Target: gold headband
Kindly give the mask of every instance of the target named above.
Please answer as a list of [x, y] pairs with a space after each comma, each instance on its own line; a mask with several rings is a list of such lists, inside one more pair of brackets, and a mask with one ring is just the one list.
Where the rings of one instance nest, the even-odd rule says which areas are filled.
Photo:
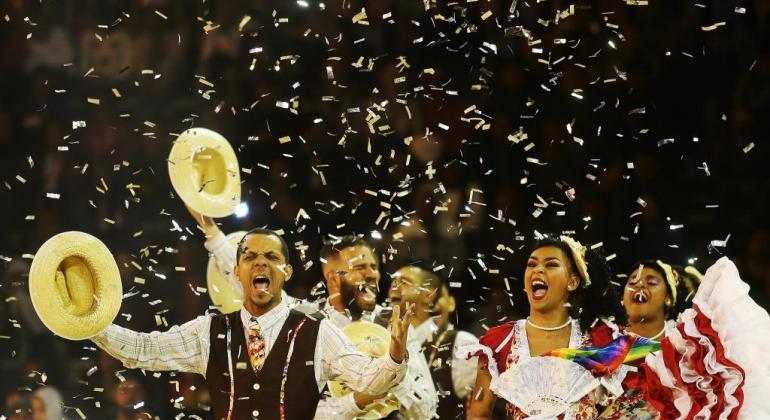
[[587, 288], [591, 283], [587, 268], [587, 264], [585, 258], [586, 247], [579, 242], [570, 237], [563, 235], [559, 237], [560, 241], [569, 246], [577, 269], [585, 281], [582, 287]]
[[671, 304], [676, 306], [677, 296], [678, 274], [673, 271], [671, 265], [665, 263], [660, 260], [655, 261], [659, 266], [663, 270], [668, 284], [671, 290], [673, 303]]
[[696, 279], [698, 283], [701, 283], [703, 279], [704, 275], [697, 270], [698, 269], [693, 266], [688, 266], [683, 270], [687, 273], [691, 275]]

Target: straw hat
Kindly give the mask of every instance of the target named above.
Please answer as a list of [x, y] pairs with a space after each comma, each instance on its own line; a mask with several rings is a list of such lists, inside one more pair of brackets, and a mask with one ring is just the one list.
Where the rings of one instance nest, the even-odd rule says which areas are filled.
[[170, 179], [174, 189], [184, 202], [192, 209], [204, 215], [212, 217], [224, 217], [233, 213], [241, 198], [240, 178], [238, 161], [233, 149], [226, 139], [216, 132], [203, 128], [192, 128], [183, 132], [174, 143], [168, 158], [168, 167]]
[[[212, 301], [220, 310], [224, 314], [230, 313], [240, 309], [243, 299], [243, 292], [239, 289], [234, 289], [229, 281], [221, 276], [217, 268], [215, 257], [212, 255], [209, 259], [207, 269], [207, 288]], [[239, 231], [228, 234], [226, 237], [227, 241], [235, 248], [246, 233], [246, 231]]]
[[57, 335], [72, 340], [86, 339], [98, 334], [112, 322], [118, 313], [122, 297], [122, 284], [117, 264], [108, 248], [96, 237], [83, 232], [71, 231], [55, 235], [43, 244], [34, 257], [29, 274], [29, 290], [34, 309], [44, 324]]
[[[351, 342], [358, 351], [366, 355], [373, 357], [379, 357], [387, 354], [390, 345], [391, 335], [389, 331], [380, 325], [365, 321], [357, 321], [349, 324], [342, 329], [343, 333], [349, 338]], [[397, 399], [390, 394], [389, 396], [370, 404], [364, 408], [365, 413], [355, 417], [358, 419], [378, 419], [386, 417], [388, 414], [398, 409], [400, 405]], [[335, 381], [328, 382], [330, 394], [334, 397], [341, 397], [353, 391], [340, 382]]]

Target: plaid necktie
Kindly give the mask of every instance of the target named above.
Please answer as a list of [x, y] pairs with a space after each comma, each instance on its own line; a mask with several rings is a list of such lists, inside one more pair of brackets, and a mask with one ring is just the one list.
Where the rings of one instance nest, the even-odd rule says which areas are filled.
[[255, 374], [259, 373], [263, 366], [265, 361], [265, 341], [260, 327], [256, 319], [256, 318], [251, 317], [252, 324], [249, 328], [248, 343], [248, 353], [250, 362], [254, 370]]

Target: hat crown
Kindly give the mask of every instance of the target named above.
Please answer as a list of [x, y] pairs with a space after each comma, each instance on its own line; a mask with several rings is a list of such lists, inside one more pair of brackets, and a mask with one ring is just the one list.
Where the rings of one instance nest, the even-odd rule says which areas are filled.
[[104, 330], [115, 318], [119, 311], [122, 295], [122, 287], [119, 269], [113, 256], [109, 250], [98, 238], [83, 232], [71, 231], [59, 233], [48, 240], [37, 251], [30, 267], [28, 286], [33, 306], [41, 321], [51, 330], [59, 336], [73, 340], [79, 340], [92, 337]]
[[95, 284], [94, 277], [86, 260], [77, 256], [72, 256], [64, 259], [59, 266], [56, 272], [55, 283], [59, 296], [62, 301], [63, 309], [75, 316], [85, 315], [92, 311], [96, 303], [95, 296]]
[[192, 158], [192, 162], [195, 179], [197, 184], [198, 190], [213, 195], [218, 195], [224, 192], [227, 185], [227, 179], [228, 175], [225, 162], [222, 156], [216, 149], [204, 147], [197, 149]]
[[225, 217], [233, 214], [241, 199], [240, 170], [235, 152], [227, 139], [217, 132], [203, 128], [191, 128], [180, 134], [173, 144], [168, 157], [168, 168], [170, 180], [175, 191], [188, 207], [204, 215], [212, 217]]

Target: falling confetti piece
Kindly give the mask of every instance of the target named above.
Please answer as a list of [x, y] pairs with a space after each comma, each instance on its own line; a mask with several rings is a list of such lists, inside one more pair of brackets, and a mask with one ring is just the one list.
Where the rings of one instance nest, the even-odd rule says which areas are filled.
[[707, 26], [702, 26], [701, 29], [706, 32], [715, 30], [716, 29], [722, 26], [726, 26], [726, 22], [720, 22]]

